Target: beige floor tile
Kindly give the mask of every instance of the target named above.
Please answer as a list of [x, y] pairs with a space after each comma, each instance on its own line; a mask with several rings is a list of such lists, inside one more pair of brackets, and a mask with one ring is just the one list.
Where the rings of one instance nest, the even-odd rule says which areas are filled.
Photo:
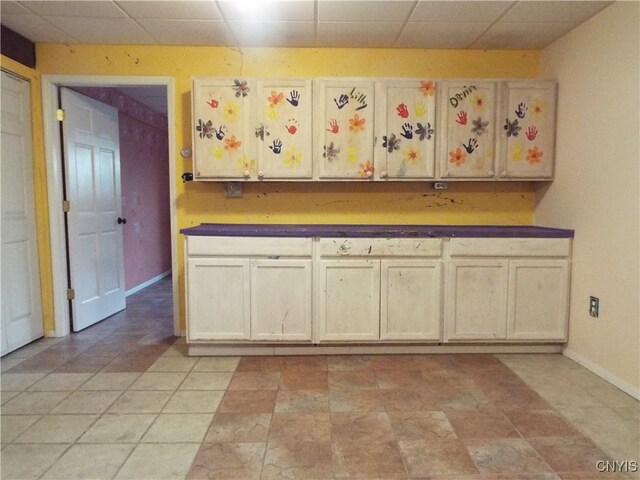
[[121, 391], [75, 391], [50, 412], [54, 414], [100, 414], [106, 411], [109, 406], [124, 392]]
[[186, 479], [205, 479], [228, 480], [234, 479], [249, 480], [257, 480], [260, 475], [265, 449], [265, 443], [232, 443], [210, 444], [206, 443], [200, 448]]
[[14, 443], [73, 443], [91, 426], [98, 417], [97, 415], [45, 415], [15, 440]]
[[0, 389], [3, 391], [23, 391], [44, 377], [46, 375], [42, 373], [26, 373], [22, 374], [16, 373], [15, 374], [9, 373], [3, 373], [0, 377]]
[[93, 375], [92, 373], [51, 373], [44, 377], [29, 388], [29, 391], [69, 391], [77, 389]]
[[2, 461], [0, 464], [0, 477], [4, 480], [23, 480], [38, 479], [64, 452], [68, 447], [68, 445], [47, 445], [43, 444], [31, 445], [17, 445], [9, 445], [2, 450]]
[[74, 445], [46, 472], [42, 479], [57, 480], [63, 479], [68, 480], [108, 480], [112, 478], [124, 462], [133, 448], [133, 444], [107, 444], [93, 445], [88, 444], [84, 445]]
[[206, 390], [198, 391], [180, 390], [175, 392], [169, 401], [165, 406], [162, 412], [165, 413], [212, 413], [216, 411], [224, 394], [224, 390]]
[[40, 353], [54, 345], [48, 342], [43, 342], [37, 341], [23, 347], [11, 353], [11, 358], [19, 358], [26, 359], [30, 358], [39, 353]]
[[183, 343], [176, 343], [169, 347], [162, 355], [164, 357], [188, 357], [188, 346]]
[[251, 414], [229, 413], [217, 413], [213, 419], [204, 440], [205, 443], [266, 443], [269, 430], [269, 426], [271, 421], [271, 414]]
[[228, 386], [234, 373], [228, 372], [190, 372], [188, 375], [180, 386], [180, 390], [225, 390]]
[[589, 389], [589, 394], [601, 402], [606, 406], [610, 408], [620, 407], [623, 408], [635, 408], [640, 410], [640, 402], [626, 393], [612, 385], [607, 385], [601, 387]]
[[47, 413], [61, 402], [65, 398], [71, 393], [69, 392], [24, 392], [15, 397], [2, 406], [2, 414], [43, 414]]
[[173, 393], [169, 391], [127, 391], [119, 398], [113, 404], [108, 411], [110, 413], [159, 413], [163, 408]]
[[143, 373], [133, 384], [130, 388], [130, 390], [176, 390], [180, 385], [187, 375], [185, 372], [158, 372], [156, 373], [152, 372], [150, 373]]
[[0, 426], [1, 442], [3, 444], [8, 444], [25, 431], [38, 420], [40, 419], [41, 415], [1, 415], [0, 420], [1, 428]]
[[190, 444], [173, 444], [139, 444], [131, 454], [116, 476], [116, 480], [183, 480], [188, 471], [200, 445], [196, 443]]
[[214, 414], [160, 414], [156, 419], [142, 439], [143, 443], [195, 442], [202, 442], [212, 420]]
[[234, 372], [241, 357], [201, 357], [191, 371], [198, 372]]
[[189, 372], [198, 360], [197, 358], [187, 357], [172, 357], [168, 356], [164, 357], [160, 356], [148, 369], [147, 372]]
[[156, 418], [157, 414], [105, 414], [98, 419], [82, 436], [77, 443], [138, 443], [142, 437]]
[[18, 365], [24, 361], [26, 359], [22, 358], [3, 358], [0, 362], [0, 372], [5, 372], [10, 369]]
[[16, 391], [1, 391], [0, 394], [0, 404], [3, 405], [13, 398], [20, 394], [22, 392]]
[[565, 388], [556, 388], [543, 387], [535, 389], [554, 409], [573, 408], [595, 408], [606, 407], [603, 403], [588, 393], [587, 390], [577, 387], [565, 386]]
[[103, 390], [125, 390], [131, 386], [140, 375], [140, 373], [134, 372], [129, 373], [127, 372], [118, 373], [104, 372], [100, 372], [95, 375], [81, 386], [80, 386], [78, 390], [92, 390], [96, 391]]

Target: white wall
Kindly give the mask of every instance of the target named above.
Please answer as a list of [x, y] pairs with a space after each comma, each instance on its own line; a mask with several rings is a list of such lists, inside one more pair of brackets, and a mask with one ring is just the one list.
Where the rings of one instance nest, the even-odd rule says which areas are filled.
[[[558, 79], [559, 87], [555, 182], [539, 191], [535, 218], [536, 224], [575, 229], [569, 340], [567, 354], [637, 397], [640, 385], [640, 254], [640, 175], [639, 171], [640, 159], [640, 77], [640, 3], [634, 2], [616, 2], [542, 51], [540, 61], [541, 77]], [[589, 295], [600, 297], [600, 317], [595, 319], [588, 315]]]

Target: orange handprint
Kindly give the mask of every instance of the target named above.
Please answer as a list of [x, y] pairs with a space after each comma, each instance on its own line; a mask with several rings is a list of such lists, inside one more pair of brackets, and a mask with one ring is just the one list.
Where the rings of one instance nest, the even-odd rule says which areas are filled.
[[396, 109], [398, 116], [400, 116], [402, 118], [407, 118], [409, 115], [408, 109], [406, 105], [403, 103], [402, 103], [398, 105]]
[[526, 132], [527, 139], [530, 141], [536, 140], [535, 139], [536, 137], [538, 132], [537, 128], [534, 126], [529, 126], [529, 127]]
[[329, 123], [329, 126], [330, 128], [326, 130], [330, 132], [336, 135], [339, 131], [339, 127], [336, 119], [332, 119]]
[[466, 125], [468, 120], [467, 113], [464, 111], [460, 111], [457, 115], [457, 117], [456, 122], [460, 124], [461, 125]]

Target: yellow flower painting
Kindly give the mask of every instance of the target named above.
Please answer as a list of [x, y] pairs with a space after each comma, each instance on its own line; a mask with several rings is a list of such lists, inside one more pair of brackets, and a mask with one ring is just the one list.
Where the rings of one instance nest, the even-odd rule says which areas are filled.
[[239, 115], [240, 107], [238, 103], [232, 101], [228, 101], [225, 105], [223, 109], [223, 116], [226, 121], [230, 123], [234, 123], [237, 119]]
[[284, 151], [284, 163], [288, 168], [294, 169], [300, 166], [302, 158], [302, 153], [295, 148], [294, 146], [289, 149]]
[[358, 150], [356, 146], [352, 145], [350, 145], [347, 149], [347, 154], [346, 158], [349, 163], [353, 164], [357, 162], [358, 158]]

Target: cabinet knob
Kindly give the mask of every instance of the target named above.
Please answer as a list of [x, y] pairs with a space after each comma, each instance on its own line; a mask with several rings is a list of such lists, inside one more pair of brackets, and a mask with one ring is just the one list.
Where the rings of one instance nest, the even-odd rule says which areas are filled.
[[494, 171], [491, 170], [487, 172], [488, 177], [489, 176], [493, 176], [494, 175]]
[[372, 178], [373, 176], [373, 171], [370, 171], [370, 170], [366, 172], [366, 174], [368, 178]]
[[250, 176], [250, 172], [249, 170], [245, 170], [243, 173], [243, 175], [245, 178], [249, 178]]
[[264, 173], [263, 171], [259, 171], [258, 173], [258, 177], [262, 179], [264, 177]]
[[380, 176], [380, 178], [387, 178], [388, 174], [388, 172], [386, 171], [381, 171]]
[[507, 171], [505, 170], [504, 169], [501, 173], [501, 177], [502, 175], [503, 177], [507, 175]]

